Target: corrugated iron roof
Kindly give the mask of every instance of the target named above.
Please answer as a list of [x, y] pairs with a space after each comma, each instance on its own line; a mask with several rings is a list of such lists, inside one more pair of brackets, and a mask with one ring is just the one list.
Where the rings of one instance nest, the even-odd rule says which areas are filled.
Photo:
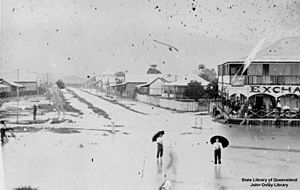
[[204, 86], [206, 86], [210, 83], [198, 75], [191, 73], [187, 75], [181, 78], [177, 81], [165, 84], [167, 86], [187, 86], [191, 81], [195, 81], [199, 82]]
[[168, 81], [161, 77], [158, 77], [153, 80], [145, 84], [138, 85], [135, 87], [139, 87], [137, 88], [142, 87], [150, 85], [155, 82], [155, 81], [160, 79], [161, 80], [166, 83], [168, 83]]

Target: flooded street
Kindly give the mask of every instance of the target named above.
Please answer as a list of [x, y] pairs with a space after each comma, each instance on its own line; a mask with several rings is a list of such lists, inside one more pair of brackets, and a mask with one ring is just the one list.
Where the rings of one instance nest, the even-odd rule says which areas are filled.
[[[72, 107], [80, 110], [84, 114], [76, 116], [66, 113], [65, 118], [74, 121], [55, 124], [48, 123], [32, 125], [41, 129], [28, 132], [24, 126], [16, 134], [16, 138], [10, 138], [9, 142], [2, 147], [6, 188], [11, 189], [23, 186], [29, 186], [43, 190], [64, 189], [145, 189], [149, 190], [158, 189], [167, 178], [172, 182], [171, 189], [183, 190], [200, 189], [231, 189], [253, 189], [250, 182], [243, 182], [241, 178], [298, 178], [300, 169], [300, 129], [296, 127], [246, 126], [226, 125], [212, 121], [211, 116], [201, 116], [194, 113], [180, 113], [133, 101], [125, 100], [119, 101], [123, 106], [117, 105], [94, 95], [78, 89], [72, 88], [73, 96], [71, 91], [64, 91], [64, 95]], [[222, 150], [222, 164], [215, 166], [213, 162], [213, 149], [208, 139], [215, 135], [224, 135], [231, 141], [229, 147]], [[165, 130], [164, 141], [165, 153], [162, 164], [157, 163], [156, 156], [156, 143], [151, 142], [152, 135], [161, 130]], [[177, 160], [174, 164], [174, 170], [165, 171], [168, 161], [168, 151], [171, 143]], [[88, 107], [87, 102], [93, 102], [93, 106], [105, 111], [109, 118], [104, 116]], [[284, 182], [288, 184], [288, 189], [299, 189], [300, 182]], [[111, 132], [111, 121], [116, 123], [115, 134]], [[84, 102], [78, 100], [74, 93], [86, 101]], [[286, 187], [278, 187], [275, 189], [286, 189]], [[14, 123], [9, 127], [16, 127]], [[48, 117], [54, 116], [49, 113]]]
[[0, 4], [0, 128], [1, 140], [0, 163], [0, 190], [245, 190], [300, 190], [300, 0], [249, 0], [245, 1], [176, 0], [4, 0]]

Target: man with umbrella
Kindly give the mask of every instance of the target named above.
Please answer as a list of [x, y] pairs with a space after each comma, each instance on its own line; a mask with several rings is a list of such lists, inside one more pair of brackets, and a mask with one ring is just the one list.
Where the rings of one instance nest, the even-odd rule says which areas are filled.
[[221, 164], [221, 148], [223, 148], [221, 143], [220, 143], [218, 138], [215, 139], [217, 140], [213, 143], [214, 149], [214, 162], [216, 165], [218, 161], [218, 164]]
[[157, 144], [157, 159], [160, 159], [158, 158], [162, 159], [163, 153], [163, 141], [162, 136], [164, 135], [164, 131], [160, 131], [154, 135], [152, 139], [153, 142], [155, 142], [156, 140]]
[[213, 136], [210, 140], [210, 141], [214, 148], [214, 164], [221, 164], [221, 149], [227, 147], [229, 144], [229, 142], [225, 137], [221, 136]]

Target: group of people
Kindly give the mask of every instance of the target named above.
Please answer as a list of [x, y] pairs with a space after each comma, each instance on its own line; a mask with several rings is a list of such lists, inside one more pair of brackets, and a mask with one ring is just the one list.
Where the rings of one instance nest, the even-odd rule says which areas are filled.
[[[232, 118], [236, 118], [259, 117], [269, 116], [280, 117], [290, 117], [292, 113], [296, 113], [296, 118], [300, 117], [300, 112], [299, 108], [292, 108], [291, 110], [291, 107], [289, 103], [284, 103], [286, 104], [282, 105], [280, 100], [277, 100], [277, 102], [273, 101], [267, 102], [264, 101], [261, 105], [257, 104], [254, 100], [254, 102], [247, 101], [243, 103], [239, 101], [229, 101], [225, 102], [224, 107], [224, 111]], [[216, 118], [218, 114], [216, 107], [215, 105], [213, 108], [213, 114]]]
[[[221, 150], [223, 147], [222, 143], [220, 142], [218, 138], [217, 137], [215, 141], [212, 145], [214, 148], [214, 164], [221, 164]], [[164, 150], [163, 141], [163, 134], [162, 134], [157, 138], [156, 143], [157, 141], [157, 153], [156, 155], [158, 162], [161, 162], [162, 160]], [[173, 145], [171, 143], [170, 147], [171, 149]], [[172, 157], [174, 155], [171, 155], [171, 159]]]
[[247, 103], [243, 103], [239, 101], [235, 101], [231, 102], [232, 101], [227, 101], [226, 103], [225, 101], [224, 107], [224, 111], [231, 117], [244, 117], [246, 112], [247, 107]]

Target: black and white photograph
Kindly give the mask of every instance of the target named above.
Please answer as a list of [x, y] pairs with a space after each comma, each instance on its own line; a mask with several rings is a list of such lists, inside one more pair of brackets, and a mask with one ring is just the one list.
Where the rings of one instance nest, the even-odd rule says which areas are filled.
[[300, 0], [0, 0], [0, 126], [1, 140], [0, 163], [0, 190], [245, 190], [300, 190]]

